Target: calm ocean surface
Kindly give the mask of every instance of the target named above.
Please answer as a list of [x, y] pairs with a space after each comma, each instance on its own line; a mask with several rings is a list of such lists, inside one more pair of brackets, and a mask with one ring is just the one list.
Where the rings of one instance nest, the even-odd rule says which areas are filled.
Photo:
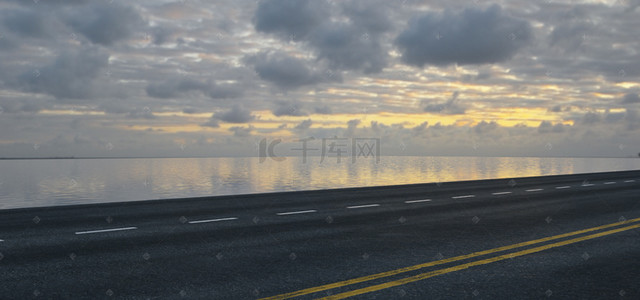
[[383, 156], [377, 164], [373, 158], [359, 159], [354, 163], [348, 160], [337, 163], [336, 159], [327, 158], [321, 163], [319, 157], [312, 157], [304, 164], [301, 158], [289, 157], [282, 161], [267, 160], [261, 163], [258, 158], [186, 158], [130, 159], [17, 160], [0, 160], [0, 209], [90, 203], [130, 201], [153, 199], [271, 192], [280, 191], [309, 190], [348, 187], [371, 186], [515, 177], [640, 169], [640, 158], [536, 158], [486, 157], [395, 157]]

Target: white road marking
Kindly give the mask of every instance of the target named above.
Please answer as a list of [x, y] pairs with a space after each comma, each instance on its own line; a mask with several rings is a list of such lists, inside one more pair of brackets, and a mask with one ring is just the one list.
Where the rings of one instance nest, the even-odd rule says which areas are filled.
[[580, 186], [585, 187], [593, 186], [596, 184], [583, 184]]
[[0, 239], [0, 242], [4, 242], [4, 240]]
[[623, 182], [628, 183], [635, 182], [635, 180], [626, 180]]
[[313, 213], [318, 212], [315, 210], [305, 210], [303, 211], [296, 211], [286, 212], [276, 213], [276, 214], [281, 216], [288, 215], [300, 214]]
[[405, 203], [416, 203], [425, 202], [429, 202], [432, 200], [430, 199], [422, 199], [420, 200], [411, 200], [403, 202]]
[[544, 190], [544, 189], [539, 188], [537, 189], [530, 189], [524, 191], [526, 192], [536, 192]]
[[225, 221], [236, 220], [239, 218], [233, 217], [230, 217], [226, 218], [212, 219], [202, 220], [190, 221], [187, 223], [192, 224], [205, 223], [214, 222]]
[[475, 197], [475, 195], [463, 195], [461, 196], [453, 196], [452, 199], [456, 199], [471, 198]]
[[560, 187], [555, 187], [555, 189], [564, 189], [571, 188], [571, 186], [558, 186]]
[[75, 232], [76, 235], [89, 234], [97, 233], [112, 232], [118, 231], [133, 230], [137, 229], [137, 227], [122, 227], [124, 228], [119, 228], [105, 229], [99, 230], [85, 231]]
[[376, 207], [381, 205], [377, 204], [368, 204], [366, 205], [350, 206], [346, 207], [349, 209], [365, 208], [370, 207]]
[[604, 183], [605, 185], [616, 184], [616, 182], [606, 182]]
[[496, 193], [492, 193], [492, 195], [501, 195], [510, 194], [513, 192], [494, 192]]

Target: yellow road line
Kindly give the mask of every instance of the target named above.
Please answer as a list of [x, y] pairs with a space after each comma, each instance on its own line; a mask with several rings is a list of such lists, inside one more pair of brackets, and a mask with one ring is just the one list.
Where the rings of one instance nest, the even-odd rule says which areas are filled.
[[626, 224], [638, 222], [640, 218], [628, 220], [571, 232], [554, 236], [514, 244], [454, 257], [425, 263], [384, 272], [337, 282], [309, 288], [287, 293], [260, 299], [261, 300], [287, 299], [296, 297], [354, 284], [373, 280], [408, 272], [418, 270], [424, 268], [471, 258], [494, 253], [518, 248], [549, 241], [572, 236]]
[[526, 255], [587, 240], [593, 239], [604, 236], [609, 235], [628, 230], [639, 228], [640, 224], [629, 226], [589, 235], [572, 239], [541, 246], [516, 252], [476, 261], [438, 270], [433, 271], [412, 276], [398, 280], [388, 282], [330, 296], [319, 299], [328, 300], [342, 299], [388, 288], [422, 280], [432, 277], [466, 269], [474, 266], [483, 265], [499, 261]]

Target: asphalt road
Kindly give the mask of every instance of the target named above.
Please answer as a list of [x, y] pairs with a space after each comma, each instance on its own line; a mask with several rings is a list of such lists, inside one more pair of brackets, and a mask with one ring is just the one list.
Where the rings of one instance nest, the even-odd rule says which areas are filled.
[[5, 210], [0, 212], [0, 299], [235, 299], [278, 298], [312, 299], [316, 298], [395, 299], [640, 299], [640, 171], [619, 172], [348, 189], [116, 203], [74, 206]]

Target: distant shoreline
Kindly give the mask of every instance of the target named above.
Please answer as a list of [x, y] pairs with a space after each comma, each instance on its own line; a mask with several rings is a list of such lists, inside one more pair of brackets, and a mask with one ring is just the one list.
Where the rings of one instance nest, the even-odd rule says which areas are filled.
[[[258, 156], [193, 156], [189, 157], [183, 156], [166, 156], [144, 157], [80, 157], [71, 156], [67, 157], [0, 157], [0, 161], [3, 160], [61, 160], [84, 159], [159, 159], [192, 158], [258, 158]], [[541, 157], [533, 156], [480, 156], [458, 155], [449, 156], [443, 155], [426, 155], [422, 156], [410, 155], [383, 155], [380, 157], [456, 157], [475, 157], [498, 158], [506, 157], [507, 158], [619, 158], [624, 159], [639, 158], [636, 156], [621, 156], [617, 157], [613, 156], [539, 156]], [[301, 156], [283, 156], [281, 157], [294, 158], [301, 158]], [[321, 157], [318, 155], [311, 155], [308, 157]]]

